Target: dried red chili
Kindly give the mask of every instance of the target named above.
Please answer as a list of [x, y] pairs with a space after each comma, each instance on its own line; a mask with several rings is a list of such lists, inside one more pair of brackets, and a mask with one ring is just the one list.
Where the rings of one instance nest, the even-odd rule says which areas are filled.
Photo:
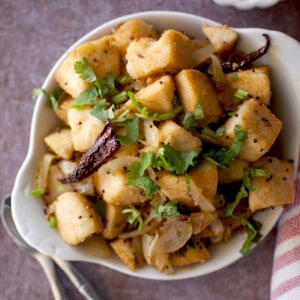
[[266, 44], [262, 47], [254, 51], [242, 56], [238, 57], [233, 60], [223, 62], [222, 64], [222, 68], [225, 73], [232, 72], [237, 71], [235, 70], [241, 69], [246, 67], [254, 61], [265, 54], [267, 51], [269, 47], [270, 43], [270, 38], [268, 34], [262, 34], [266, 41]]
[[58, 179], [61, 183], [67, 184], [74, 183], [80, 181], [89, 176], [95, 172], [119, 149], [120, 145], [116, 140], [111, 125], [108, 120], [105, 124], [104, 128], [97, 138], [95, 142], [91, 148], [87, 152], [83, 154], [79, 163], [75, 169], [70, 173], [64, 177]]

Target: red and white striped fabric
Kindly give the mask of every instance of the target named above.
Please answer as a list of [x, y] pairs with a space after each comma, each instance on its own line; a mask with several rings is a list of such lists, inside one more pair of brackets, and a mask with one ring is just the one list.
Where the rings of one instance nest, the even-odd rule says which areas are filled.
[[271, 282], [271, 300], [300, 300], [300, 168], [298, 168], [298, 174], [296, 180], [296, 194], [294, 203], [288, 206], [284, 211], [279, 221], [273, 264], [273, 270]]

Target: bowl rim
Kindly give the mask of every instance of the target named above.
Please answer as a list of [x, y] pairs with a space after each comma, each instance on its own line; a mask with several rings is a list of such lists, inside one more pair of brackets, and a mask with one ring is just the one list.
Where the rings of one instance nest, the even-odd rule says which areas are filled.
[[230, 6], [234, 7], [241, 10], [247, 10], [251, 9], [256, 8], [264, 9], [273, 6], [279, 2], [284, 0], [281, 0], [235, 0], [213, 0], [216, 4], [227, 7]]
[[[24, 195], [28, 184], [28, 179], [25, 179], [24, 177], [35, 154], [35, 144], [37, 141], [37, 135], [36, 135], [38, 120], [40, 117], [40, 113], [45, 103], [45, 99], [41, 94], [38, 98], [34, 108], [30, 132], [29, 147], [26, 157], [17, 175], [14, 187], [12, 193], [12, 211], [14, 220], [19, 231], [27, 242], [42, 252], [48, 255], [53, 255], [68, 260], [78, 260], [76, 257], [67, 257], [64, 252], [57, 251], [54, 244], [46, 239], [40, 244], [32, 241], [33, 236], [28, 227], [24, 229], [20, 217], [20, 209], [17, 205], [21, 195], [29, 201], [30, 196]], [[177, 272], [171, 275], [162, 274], [155, 269], [154, 274], [151, 267], [147, 266], [145, 272], [138, 271], [134, 272], [117, 265], [113, 265], [104, 259], [100, 263], [98, 258], [89, 258], [85, 257], [79, 260], [85, 261], [94, 262], [129, 275], [145, 279], [170, 280], [186, 279], [203, 275], [213, 272], [228, 266], [242, 257], [241, 253], [235, 253], [234, 255], [226, 259], [221, 263], [208, 267], [205, 271], [196, 267], [190, 267], [188, 272]], [[221, 24], [207, 18], [191, 14], [172, 11], [147, 11], [149, 12], [135, 13], [119, 17], [104, 23], [87, 33], [66, 50], [66, 52], [76, 47], [83, 42], [94, 39], [96, 36], [101, 37], [104, 31], [109, 32], [113, 27], [121, 22], [134, 18], [141, 18], [147, 21], [147, 19], [155, 20], [159, 20], [163, 17], [179, 18], [181, 21], [185, 18], [190, 19], [189, 22], [201, 23], [206, 22], [212, 24]], [[300, 60], [300, 44], [292, 38], [281, 32], [258, 28], [236, 28], [232, 27], [242, 34], [249, 34], [254, 31], [257, 33], [267, 32], [288, 42], [289, 45], [297, 48]], [[47, 88], [53, 84], [53, 77], [58, 67], [65, 57], [65, 52], [57, 61], [51, 69], [46, 78], [42, 86], [43, 88]], [[274, 210], [270, 220], [269, 228], [264, 236], [269, 233], [276, 223], [283, 209], [278, 207]], [[47, 251], [43, 248], [47, 242], [51, 243]], [[300, 140], [299, 136], [297, 143], [299, 150]], [[298, 73], [300, 75], [300, 68]], [[298, 79], [300, 84], [300, 77]], [[199, 266], [202, 264], [196, 264]]]

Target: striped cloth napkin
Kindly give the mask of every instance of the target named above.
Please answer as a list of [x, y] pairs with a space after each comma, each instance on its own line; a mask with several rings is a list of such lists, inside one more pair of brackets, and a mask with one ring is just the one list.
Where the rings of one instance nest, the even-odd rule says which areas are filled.
[[279, 221], [273, 263], [273, 267], [271, 283], [271, 300], [300, 300], [300, 167], [299, 165], [296, 181], [296, 186], [295, 201], [285, 209]]

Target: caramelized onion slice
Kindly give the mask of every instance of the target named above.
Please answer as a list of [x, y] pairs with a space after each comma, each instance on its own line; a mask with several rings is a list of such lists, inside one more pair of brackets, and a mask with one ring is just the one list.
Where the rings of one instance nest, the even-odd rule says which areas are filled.
[[197, 234], [199, 233], [212, 223], [218, 216], [216, 212], [214, 213], [204, 212], [206, 211], [203, 211], [199, 212], [194, 212], [190, 214], [191, 223], [193, 230], [193, 234]]
[[192, 197], [195, 204], [195, 205], [200, 207], [202, 211], [210, 212], [211, 213], [215, 211], [216, 209], [211, 200], [205, 197], [202, 192], [201, 188], [197, 187], [197, 186], [191, 178], [190, 180], [190, 194]]
[[143, 253], [145, 258], [148, 263], [155, 266], [162, 272], [166, 271], [171, 272], [173, 270], [169, 260], [169, 253], [173, 252], [183, 247], [190, 238], [192, 234], [192, 226], [189, 221], [187, 217], [180, 216], [175, 218], [171, 217], [167, 217], [166, 221], [164, 223], [154, 235], [146, 234], [145, 233], [142, 237]]

